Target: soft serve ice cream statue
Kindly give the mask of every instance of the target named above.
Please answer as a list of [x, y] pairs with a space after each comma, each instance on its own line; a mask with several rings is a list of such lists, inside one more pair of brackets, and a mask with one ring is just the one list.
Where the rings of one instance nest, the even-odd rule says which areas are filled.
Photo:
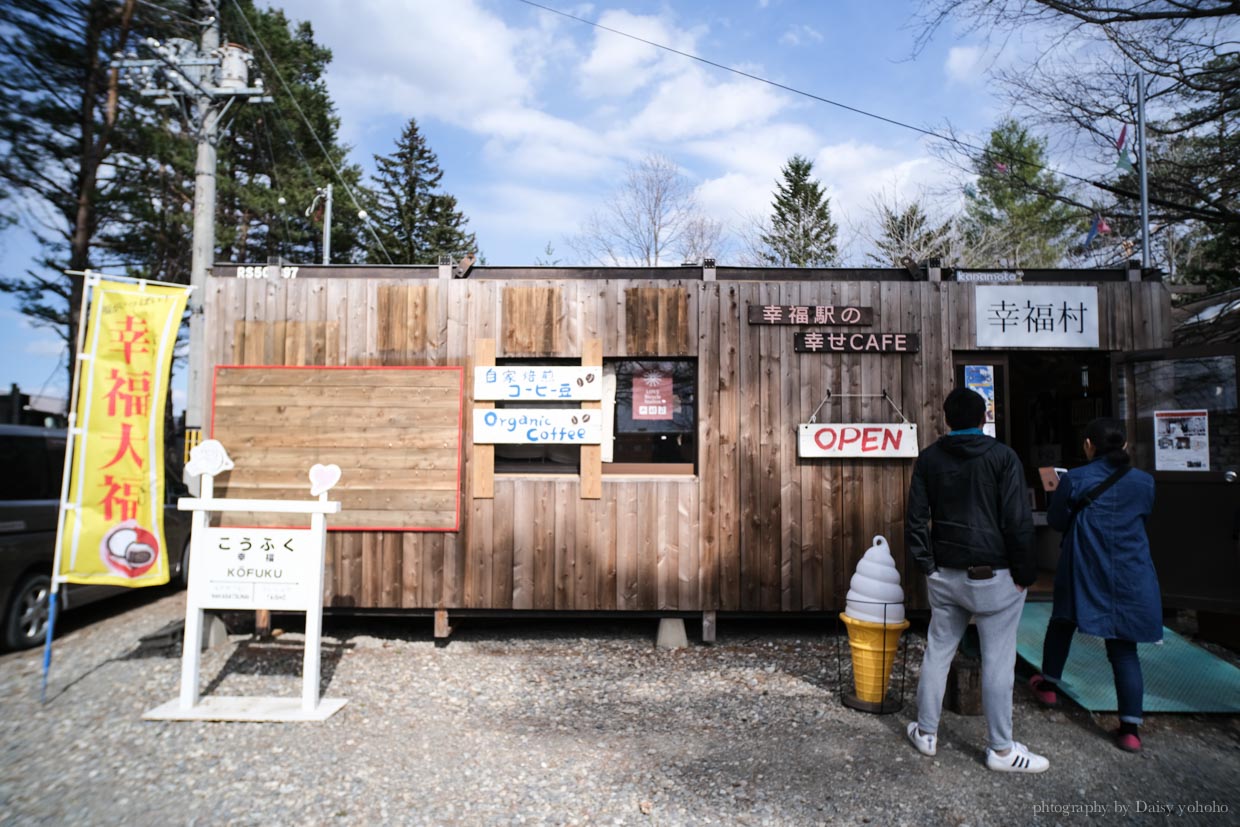
[[846, 600], [845, 614], [853, 619], [877, 623], [896, 624], [905, 622], [904, 593], [900, 583], [900, 575], [885, 538], [880, 535], [873, 537], [872, 544], [859, 562], [852, 578]]
[[848, 630], [852, 657], [856, 699], [867, 705], [861, 708], [881, 707], [886, 695], [891, 671], [900, 637], [909, 624], [905, 617], [903, 589], [900, 584], [900, 575], [885, 537], [875, 536], [870, 547], [859, 561], [847, 594], [845, 612], [840, 615]]

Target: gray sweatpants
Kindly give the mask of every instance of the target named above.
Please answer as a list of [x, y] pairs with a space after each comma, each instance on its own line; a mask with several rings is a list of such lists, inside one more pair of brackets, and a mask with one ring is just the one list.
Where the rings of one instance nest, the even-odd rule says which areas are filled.
[[1000, 570], [989, 580], [968, 580], [966, 571], [959, 569], [940, 569], [926, 579], [931, 613], [927, 642], [918, 689], [918, 726], [923, 733], [937, 733], [949, 668], [971, 617], [975, 617], [981, 645], [983, 705], [988, 727], [990, 748], [1000, 752], [1012, 746], [1012, 703], [1017, 633], [1026, 593], [1015, 586], [1009, 570]]

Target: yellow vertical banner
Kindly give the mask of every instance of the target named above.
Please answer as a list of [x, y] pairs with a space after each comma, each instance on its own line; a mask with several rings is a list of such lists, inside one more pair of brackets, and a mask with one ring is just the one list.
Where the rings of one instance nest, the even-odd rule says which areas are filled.
[[129, 586], [161, 585], [170, 580], [163, 522], [164, 484], [164, 420], [171, 361], [188, 294], [186, 287], [139, 282], [133, 283], [101, 279], [94, 283], [87, 317], [71, 447], [67, 501], [63, 516], [57, 575], [61, 582]]

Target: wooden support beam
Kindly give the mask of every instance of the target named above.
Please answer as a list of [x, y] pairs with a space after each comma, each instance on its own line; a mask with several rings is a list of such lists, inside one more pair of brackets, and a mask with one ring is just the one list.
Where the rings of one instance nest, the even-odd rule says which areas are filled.
[[263, 640], [271, 638], [272, 626], [272, 616], [270, 610], [263, 609], [255, 610], [255, 637]]
[[[583, 445], [580, 450], [580, 495], [582, 499], [601, 499], [602, 491], [601, 457], [602, 453], [601, 445]], [[589, 339], [583, 344], [582, 366], [596, 366], [600, 368], [598, 380], [602, 382], [601, 369], [603, 362], [602, 339]], [[601, 402], [589, 401], [582, 403], [582, 410], [598, 411], [601, 416]]]
[[454, 628], [449, 624], [448, 611], [445, 609], [436, 609], [434, 615], [434, 637], [437, 639], [447, 639], [451, 634]]
[[[494, 444], [472, 444], [473, 472], [473, 488], [472, 495], [474, 499], [494, 499]], [[496, 339], [477, 339], [475, 345], [474, 368], [494, 366], [496, 362]], [[473, 401], [474, 409], [492, 409], [496, 406], [490, 401]], [[473, 377], [472, 372], [466, 380], [471, 390], [470, 396], [472, 399]], [[466, 420], [472, 422], [472, 416]]]
[[702, 639], [703, 643], [713, 643], [716, 641], [717, 627], [715, 610], [708, 610], [703, 612], [702, 617]]

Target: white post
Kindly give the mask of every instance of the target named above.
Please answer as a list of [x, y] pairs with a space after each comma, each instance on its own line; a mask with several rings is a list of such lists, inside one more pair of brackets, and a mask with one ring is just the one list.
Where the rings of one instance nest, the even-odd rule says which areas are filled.
[[[318, 552], [320, 564], [314, 567], [313, 582], [311, 593], [318, 596], [314, 606], [307, 608], [305, 622], [305, 647], [303, 659], [303, 678], [302, 709], [307, 712], [312, 712], [318, 707], [320, 675], [322, 615], [322, 599], [326, 537], [326, 516], [322, 513], [312, 513], [311, 518], [311, 531], [318, 539]], [[321, 502], [327, 502], [327, 492], [318, 495]]]
[[[192, 710], [198, 703], [199, 691], [200, 656], [204, 611], [190, 601], [187, 607], [183, 646], [179, 708], [184, 711]], [[205, 551], [198, 542], [205, 534], [209, 511], [193, 511], [191, 525], [190, 565], [194, 564], [196, 555], [200, 561]], [[203, 499], [213, 499], [213, 475], [203, 474], [200, 479]]]
[[333, 205], [332, 184], [328, 183], [325, 188], [325, 202], [323, 238], [323, 264], [327, 265], [331, 263], [331, 233], [332, 213]]

